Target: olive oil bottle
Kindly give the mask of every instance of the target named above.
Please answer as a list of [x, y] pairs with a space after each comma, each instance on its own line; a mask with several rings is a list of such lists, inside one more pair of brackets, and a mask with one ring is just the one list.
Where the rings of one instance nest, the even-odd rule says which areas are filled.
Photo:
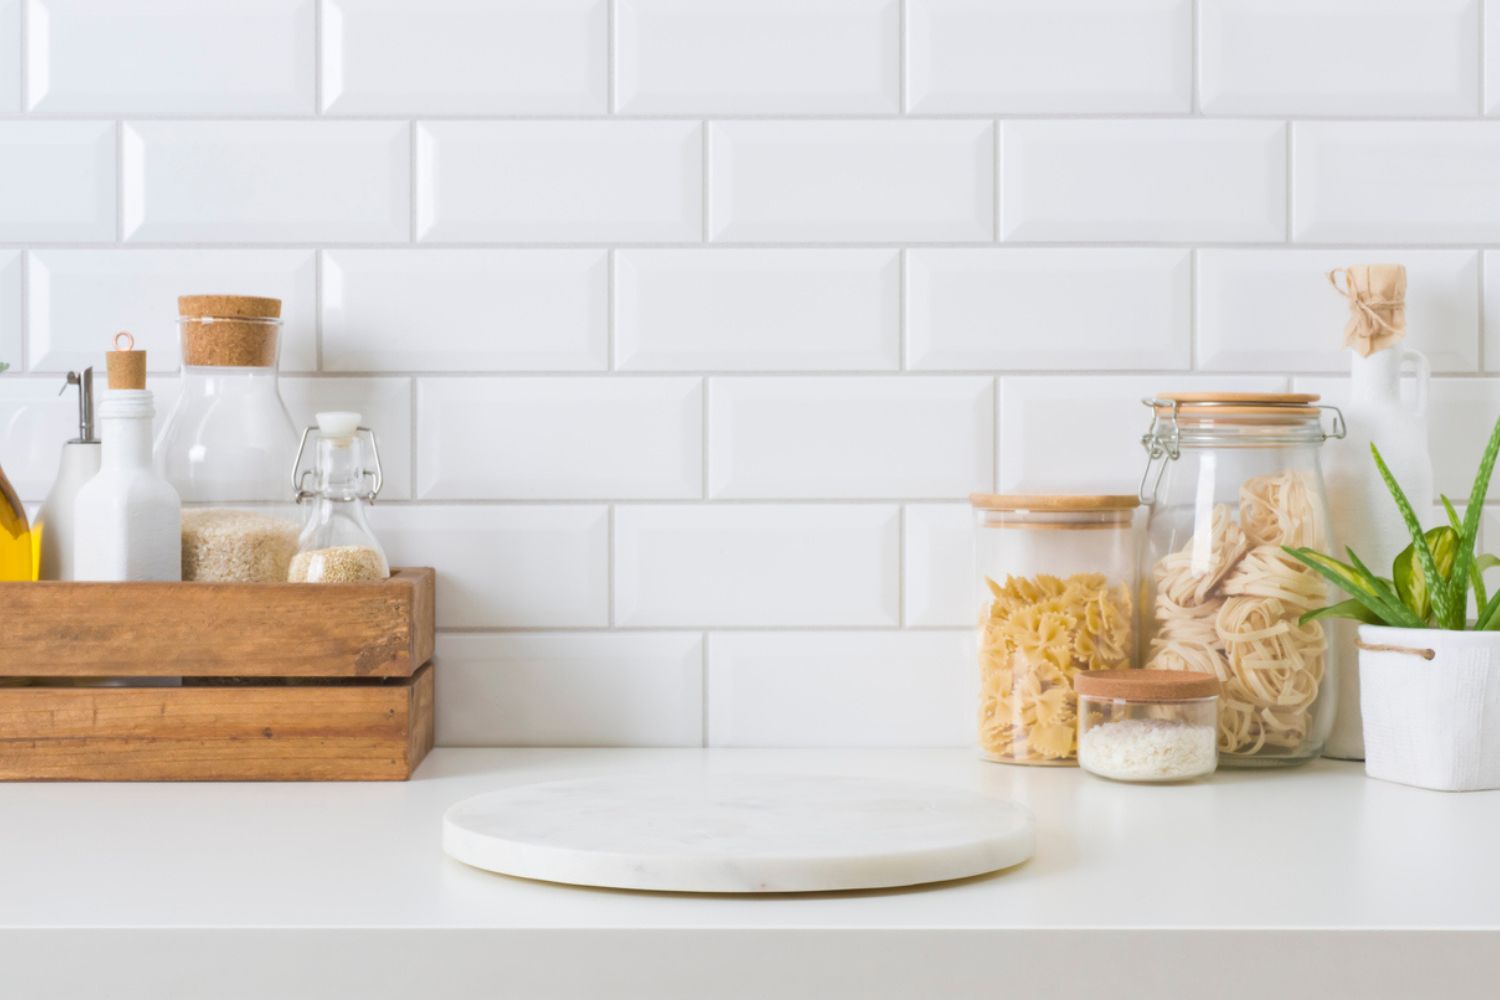
[[0, 470], [0, 581], [31, 581], [35, 579], [35, 556], [32, 536], [24, 508], [1, 468]]

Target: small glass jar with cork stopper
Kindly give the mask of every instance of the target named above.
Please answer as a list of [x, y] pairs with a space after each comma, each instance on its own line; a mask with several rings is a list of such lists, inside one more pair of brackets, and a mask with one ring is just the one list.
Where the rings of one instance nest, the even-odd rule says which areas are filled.
[[284, 582], [296, 544], [297, 525], [285, 479], [297, 452], [297, 434], [280, 394], [277, 367], [281, 323], [280, 299], [236, 295], [192, 295], [178, 297], [182, 366], [181, 393], [156, 442], [157, 466], [182, 496], [184, 507], [183, 579], [230, 582]]

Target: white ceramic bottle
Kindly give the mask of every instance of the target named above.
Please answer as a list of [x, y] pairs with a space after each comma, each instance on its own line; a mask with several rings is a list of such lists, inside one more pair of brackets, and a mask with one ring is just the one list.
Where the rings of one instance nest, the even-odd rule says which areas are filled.
[[42, 580], [74, 580], [74, 557], [76, 537], [75, 509], [77, 493], [101, 468], [102, 448], [94, 433], [94, 412], [92, 378], [93, 368], [87, 368], [81, 373], [69, 371], [67, 383], [79, 388], [79, 436], [63, 445], [57, 475], [38, 513], [32, 529], [39, 539], [38, 578]]
[[[152, 419], [154, 415], [153, 394], [145, 389], [144, 351], [110, 351], [110, 390], [98, 406], [102, 430], [102, 461], [100, 471], [79, 490], [74, 511], [76, 521], [74, 571], [77, 580], [128, 581], [177, 581], [181, 579], [181, 506], [178, 494], [154, 469], [152, 461]], [[139, 356], [122, 361], [119, 355]]]
[[[1429, 368], [1425, 355], [1398, 345], [1404, 330], [1404, 272], [1368, 310], [1352, 301], [1351, 310], [1367, 328], [1374, 328], [1368, 312], [1395, 318], [1394, 325], [1351, 345], [1349, 394], [1343, 412], [1348, 430], [1346, 438], [1326, 448], [1325, 476], [1335, 534], [1336, 552], [1341, 558], [1347, 545], [1378, 575], [1389, 576], [1392, 561], [1410, 542], [1410, 534], [1373, 460], [1370, 445], [1374, 442], [1426, 528], [1446, 522], [1438, 520], [1426, 414]], [[1325, 748], [1325, 756], [1359, 761], [1364, 755], [1354, 622], [1338, 621], [1331, 630], [1333, 640], [1345, 646], [1334, 727]], [[1411, 394], [1404, 400], [1400, 389], [1403, 372], [1412, 378]], [[1367, 269], [1350, 268], [1350, 288], [1361, 292], [1354, 275]]]

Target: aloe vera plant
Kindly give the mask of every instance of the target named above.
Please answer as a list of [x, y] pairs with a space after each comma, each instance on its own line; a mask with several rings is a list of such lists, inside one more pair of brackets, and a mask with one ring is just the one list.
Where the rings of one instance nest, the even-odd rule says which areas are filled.
[[1472, 630], [1500, 630], [1500, 593], [1488, 595], [1482, 574], [1500, 563], [1500, 557], [1475, 552], [1481, 512], [1500, 448], [1500, 419], [1497, 419], [1482, 457], [1462, 519], [1446, 495], [1441, 498], [1449, 523], [1424, 531], [1415, 511], [1375, 445], [1371, 445], [1372, 456], [1413, 540], [1393, 561], [1390, 577], [1377, 577], [1350, 548], [1347, 563], [1309, 548], [1286, 548], [1287, 552], [1351, 596], [1345, 601], [1302, 615], [1302, 623], [1326, 617], [1352, 618], [1361, 622], [1407, 628], [1468, 629], [1469, 592], [1472, 588], [1478, 613], [1472, 624]]

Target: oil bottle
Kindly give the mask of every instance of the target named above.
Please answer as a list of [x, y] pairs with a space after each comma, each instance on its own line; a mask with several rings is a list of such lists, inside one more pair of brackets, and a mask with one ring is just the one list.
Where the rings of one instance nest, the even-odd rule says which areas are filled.
[[[24, 507], [4, 472], [0, 466], [0, 581], [31, 581], [35, 579], [35, 563], [33, 541]], [[8, 366], [0, 363], [0, 373]]]

